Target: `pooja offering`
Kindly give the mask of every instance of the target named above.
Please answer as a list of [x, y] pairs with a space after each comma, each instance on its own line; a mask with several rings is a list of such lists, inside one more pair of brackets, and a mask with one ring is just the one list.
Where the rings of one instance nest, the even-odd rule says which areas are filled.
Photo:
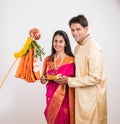
[[62, 74], [58, 74], [56, 75], [49, 75], [45, 78], [48, 80], [55, 80], [60, 78], [61, 76], [62, 78]]

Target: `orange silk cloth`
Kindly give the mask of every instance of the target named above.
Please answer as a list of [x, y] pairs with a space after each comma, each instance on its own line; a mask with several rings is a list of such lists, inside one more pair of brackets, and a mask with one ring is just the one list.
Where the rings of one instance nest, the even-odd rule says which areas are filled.
[[40, 79], [40, 72], [38, 71], [35, 72], [34, 70], [33, 63], [35, 62], [34, 55], [34, 48], [31, 48], [25, 55], [20, 58], [20, 61], [16, 72], [15, 77], [23, 79], [28, 82], [35, 82], [35, 81]]

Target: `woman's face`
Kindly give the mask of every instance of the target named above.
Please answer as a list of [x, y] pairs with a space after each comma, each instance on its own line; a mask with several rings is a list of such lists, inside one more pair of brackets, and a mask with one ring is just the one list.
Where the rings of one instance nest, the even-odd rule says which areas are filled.
[[64, 39], [61, 35], [57, 34], [54, 38], [53, 42], [53, 46], [57, 53], [58, 52], [63, 52], [66, 44], [65, 45], [65, 40]]

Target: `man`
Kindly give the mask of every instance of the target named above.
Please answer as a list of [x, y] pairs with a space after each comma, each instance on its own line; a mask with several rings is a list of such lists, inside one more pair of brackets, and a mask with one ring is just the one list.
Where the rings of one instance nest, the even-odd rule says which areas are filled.
[[99, 45], [93, 40], [91, 36], [88, 32], [88, 22], [85, 16], [83, 15], [79, 15], [70, 19], [69, 24], [71, 31], [73, 37], [78, 44], [76, 45], [75, 50], [75, 62], [76, 70], [75, 77], [70, 77], [64, 76], [58, 80], [57, 81], [58, 83], [63, 84], [68, 84], [69, 87], [75, 87], [75, 124], [107, 124], [107, 107], [106, 88], [106, 84], [104, 68], [104, 57], [103, 52]]

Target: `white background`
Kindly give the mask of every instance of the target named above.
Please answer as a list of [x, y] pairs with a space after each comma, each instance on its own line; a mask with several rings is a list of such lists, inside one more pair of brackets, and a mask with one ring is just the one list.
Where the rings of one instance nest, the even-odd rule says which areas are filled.
[[[119, 115], [120, 107], [120, 96], [119, 98], [120, 90], [120, 54], [120, 1], [118, 0], [18, 0], [0, 0], [0, 84], [10, 67], [13, 63], [15, 59], [13, 56], [13, 53], [19, 51], [23, 46], [28, 36], [28, 32], [31, 28], [36, 27], [40, 29], [41, 34], [41, 38], [38, 43], [44, 48], [45, 53], [44, 57], [51, 53], [51, 43], [53, 34], [56, 30], [60, 29], [64, 30], [68, 33], [71, 43], [73, 51], [76, 44], [73, 38], [72, 38], [68, 24], [70, 18], [79, 14], [84, 14], [88, 18], [89, 24], [89, 29], [90, 33], [98, 42], [102, 47], [105, 53], [105, 62], [107, 79], [108, 113], [108, 124], [120, 124], [120, 113]], [[0, 124], [46, 124], [44, 116], [45, 100], [45, 85], [43, 85], [38, 81], [33, 84], [29, 84], [21, 79], [18, 79], [14, 77], [16, 69], [17, 69], [18, 61], [17, 62], [12, 69], [9, 74], [3, 86], [0, 90]], [[40, 69], [42, 65], [42, 61], [40, 67]]]

